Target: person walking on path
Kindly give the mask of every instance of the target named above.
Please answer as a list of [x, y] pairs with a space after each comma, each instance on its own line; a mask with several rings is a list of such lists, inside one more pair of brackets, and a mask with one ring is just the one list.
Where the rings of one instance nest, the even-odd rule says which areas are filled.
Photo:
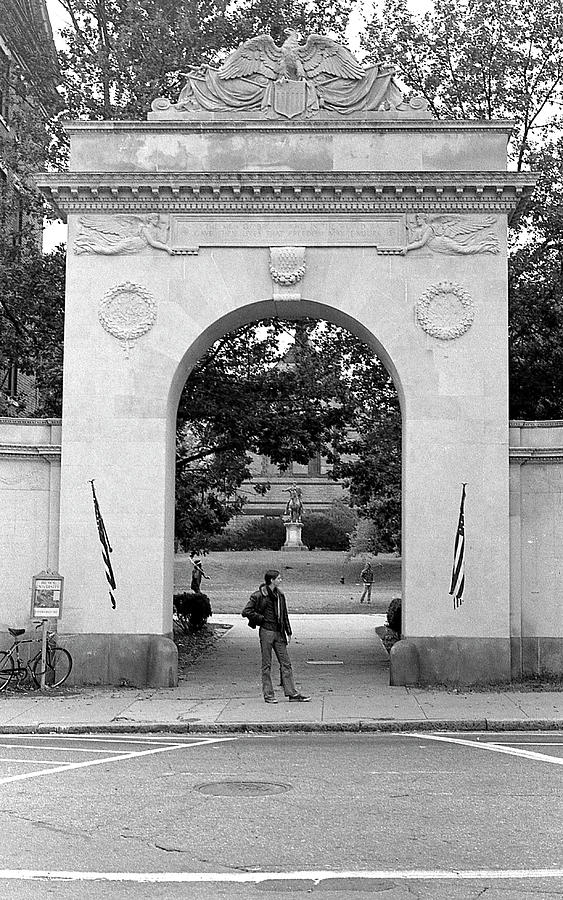
[[261, 652], [261, 670], [263, 695], [266, 703], [277, 703], [274, 693], [271, 677], [272, 651], [275, 652], [279, 664], [283, 689], [290, 702], [308, 702], [311, 698], [297, 691], [294, 681], [292, 666], [287, 647], [292, 634], [285, 596], [280, 587], [282, 578], [279, 570], [271, 569], [265, 573], [264, 582], [251, 596], [241, 615], [248, 619], [249, 626], [253, 628], [259, 627], [259, 633]]
[[209, 579], [209, 576], [204, 573], [200, 559], [193, 559], [192, 562], [193, 565], [190, 588], [193, 593], [201, 593], [201, 589], [200, 587], [202, 578]]
[[360, 573], [360, 576], [364, 585], [360, 599], [360, 603], [363, 603], [365, 598], [367, 603], [371, 603], [371, 593], [374, 575], [371, 564], [368, 561]]

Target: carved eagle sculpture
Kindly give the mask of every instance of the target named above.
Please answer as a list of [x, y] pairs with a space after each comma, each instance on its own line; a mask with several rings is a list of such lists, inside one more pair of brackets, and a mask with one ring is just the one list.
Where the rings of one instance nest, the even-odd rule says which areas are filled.
[[337, 77], [358, 80], [365, 76], [365, 70], [348, 50], [330, 38], [316, 34], [310, 35], [305, 45], [299, 45], [299, 34], [296, 30], [286, 29], [287, 38], [281, 47], [277, 46], [270, 35], [262, 34], [250, 39], [230, 54], [218, 73], [220, 79], [246, 78], [258, 74], [274, 81], [315, 80], [321, 76]]

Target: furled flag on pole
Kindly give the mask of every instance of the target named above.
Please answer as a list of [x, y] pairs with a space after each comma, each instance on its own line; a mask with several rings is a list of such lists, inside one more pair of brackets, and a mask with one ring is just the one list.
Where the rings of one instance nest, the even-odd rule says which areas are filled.
[[102, 557], [105, 565], [106, 573], [106, 578], [109, 584], [110, 588], [109, 594], [111, 602], [112, 608], [116, 609], [116, 604], [114, 596], [112, 592], [116, 589], [116, 584], [110, 558], [112, 550], [100, 510], [94, 486], [94, 480], [90, 481], [92, 490], [95, 514], [99, 538], [102, 545]]
[[463, 601], [463, 595], [465, 583], [465, 570], [464, 566], [465, 562], [464, 558], [465, 552], [465, 533], [464, 510], [466, 491], [466, 483], [463, 483], [458, 525], [455, 539], [453, 564], [451, 584], [449, 594], [453, 596], [453, 605], [456, 610]]

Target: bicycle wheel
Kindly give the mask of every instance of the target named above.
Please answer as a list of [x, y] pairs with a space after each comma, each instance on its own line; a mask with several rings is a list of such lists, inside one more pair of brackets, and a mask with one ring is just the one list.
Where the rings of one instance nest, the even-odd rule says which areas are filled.
[[[62, 685], [68, 678], [72, 669], [72, 658], [70, 654], [66, 649], [60, 648], [47, 649], [47, 653], [45, 673], [45, 684], [50, 687], [56, 687]], [[33, 677], [37, 684], [40, 685], [43, 672], [42, 660], [39, 656], [33, 667]]]
[[12, 657], [6, 652], [2, 651], [0, 654], [0, 691], [5, 690], [12, 678], [14, 673], [14, 665]]

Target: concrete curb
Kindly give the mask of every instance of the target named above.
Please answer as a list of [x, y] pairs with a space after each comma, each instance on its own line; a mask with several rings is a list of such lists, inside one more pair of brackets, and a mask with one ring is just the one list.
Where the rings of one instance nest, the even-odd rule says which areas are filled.
[[333, 723], [228, 723], [222, 724], [154, 723], [127, 723], [48, 725], [0, 725], [0, 734], [150, 734], [159, 733], [199, 735], [220, 734], [307, 733], [403, 733], [425, 731], [455, 732], [466, 731], [492, 732], [513, 731], [563, 731], [563, 719], [553, 720], [509, 720], [477, 719], [473, 720], [458, 720], [380, 721]]

